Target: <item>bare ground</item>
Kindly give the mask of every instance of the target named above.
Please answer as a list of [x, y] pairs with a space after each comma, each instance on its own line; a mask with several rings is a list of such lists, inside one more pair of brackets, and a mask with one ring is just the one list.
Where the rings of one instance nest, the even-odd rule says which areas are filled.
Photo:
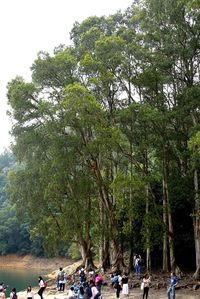
[[[176, 299], [199, 299], [200, 297], [200, 292], [199, 290], [195, 291], [191, 290], [177, 290], [176, 293]], [[44, 295], [45, 299], [66, 299], [67, 297], [67, 292], [65, 293], [60, 293], [56, 291], [49, 288], [50, 289], [47, 288]], [[150, 288], [149, 293], [148, 299], [167, 299], [167, 290], [155, 290]], [[115, 299], [116, 297], [115, 292], [114, 290], [107, 287], [103, 287], [102, 294], [102, 298], [105, 299]], [[128, 298], [133, 299], [142, 299], [142, 294], [140, 288], [131, 289], [131, 290]], [[123, 299], [123, 295], [121, 295], [120, 298]]]

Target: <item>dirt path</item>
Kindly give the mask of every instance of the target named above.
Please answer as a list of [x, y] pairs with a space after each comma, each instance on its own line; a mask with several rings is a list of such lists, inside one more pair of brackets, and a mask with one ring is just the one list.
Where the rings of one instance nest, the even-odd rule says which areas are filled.
[[[176, 299], [200, 299], [200, 292], [199, 290], [195, 291], [183, 290], [177, 290], [176, 293]], [[167, 290], [155, 290], [150, 288], [148, 299], [167, 299]], [[46, 290], [44, 295], [44, 299], [67, 299], [67, 293], [63, 293], [55, 292], [54, 291], [49, 289], [50, 290]], [[102, 298], [105, 299], [116, 299], [115, 291], [110, 289], [111, 288], [103, 288], [102, 293]], [[130, 294], [128, 298], [131, 299], [142, 299], [142, 294], [140, 289], [138, 288], [134, 288], [136, 289], [131, 289]], [[122, 296], [121, 294], [120, 299], [124, 299], [123, 294]]]

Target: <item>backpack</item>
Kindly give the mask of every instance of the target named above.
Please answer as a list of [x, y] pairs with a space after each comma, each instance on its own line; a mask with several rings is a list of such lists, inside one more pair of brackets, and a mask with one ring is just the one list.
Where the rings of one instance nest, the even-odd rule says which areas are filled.
[[[44, 282], [44, 286], [46, 289], [47, 285], [47, 282], [45, 280]], [[15, 299], [14, 297], [13, 299]]]
[[86, 287], [85, 292], [89, 297], [92, 297], [92, 291], [90, 287], [88, 287], [90, 286]]
[[64, 280], [65, 272], [63, 271], [62, 270], [59, 276], [60, 280], [63, 281]]
[[85, 277], [85, 273], [83, 269], [82, 271], [81, 269], [80, 274], [81, 277]]
[[17, 294], [15, 293], [13, 293], [12, 299], [17, 299]]
[[118, 276], [114, 276], [112, 279], [112, 284], [114, 288], [117, 288], [117, 284], [119, 283], [118, 278]]

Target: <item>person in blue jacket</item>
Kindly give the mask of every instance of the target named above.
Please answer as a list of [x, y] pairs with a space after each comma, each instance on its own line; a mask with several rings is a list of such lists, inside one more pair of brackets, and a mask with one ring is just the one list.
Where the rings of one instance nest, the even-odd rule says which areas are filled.
[[168, 296], [168, 299], [171, 299], [170, 295], [172, 291], [172, 299], [175, 299], [175, 287], [178, 283], [178, 280], [174, 272], [171, 272], [170, 284], [167, 292]]

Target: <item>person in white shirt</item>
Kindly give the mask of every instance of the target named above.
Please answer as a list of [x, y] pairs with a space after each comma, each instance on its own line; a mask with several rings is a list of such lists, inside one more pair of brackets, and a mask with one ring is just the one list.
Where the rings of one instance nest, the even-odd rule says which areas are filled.
[[97, 299], [100, 295], [100, 294], [96, 286], [95, 285], [94, 281], [91, 281], [90, 284], [92, 295], [91, 299]]
[[137, 277], [138, 276], [140, 276], [141, 272], [141, 256], [137, 254], [134, 256], [134, 265]]
[[27, 293], [26, 298], [29, 299], [34, 299], [34, 292], [33, 294], [32, 289], [30, 285], [27, 289]]
[[38, 294], [41, 298], [42, 299], [43, 299], [43, 293], [45, 289], [45, 284], [43, 279], [40, 275], [38, 278], [39, 288]]
[[67, 295], [68, 295], [68, 299], [75, 299], [76, 298], [74, 290], [74, 289], [73, 285], [68, 292]]

